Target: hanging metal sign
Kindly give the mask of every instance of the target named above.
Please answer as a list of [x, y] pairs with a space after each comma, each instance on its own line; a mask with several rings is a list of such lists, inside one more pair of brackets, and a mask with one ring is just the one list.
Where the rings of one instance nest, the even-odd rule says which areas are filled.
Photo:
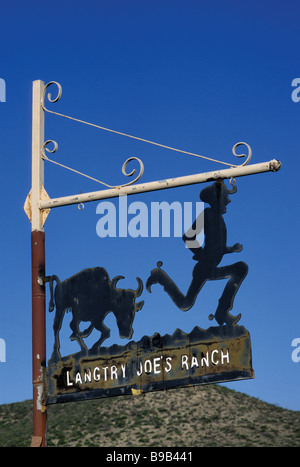
[[[111, 396], [117, 394], [135, 394], [148, 391], [205, 383], [247, 378], [253, 378], [250, 337], [248, 331], [239, 323], [242, 314], [231, 315], [234, 298], [247, 273], [247, 265], [241, 261], [221, 268], [219, 264], [224, 254], [242, 251], [241, 244], [227, 247], [226, 228], [223, 218], [230, 197], [237, 189], [228, 190], [222, 180], [255, 174], [280, 171], [281, 163], [276, 159], [256, 164], [248, 164], [252, 154], [250, 146], [243, 142], [236, 143], [232, 149], [234, 156], [246, 158], [242, 164], [237, 165], [167, 146], [107, 128], [50, 110], [45, 105], [46, 97], [51, 104], [57, 102], [63, 93], [59, 83], [52, 81], [47, 84], [37, 79], [33, 84], [32, 107], [32, 185], [24, 206], [25, 211], [31, 223], [32, 281], [32, 349], [33, 401], [33, 431], [32, 446], [46, 446], [47, 404], [80, 399]], [[206, 182], [215, 182], [201, 191], [201, 199], [211, 206], [204, 211], [205, 246], [197, 249], [186, 242], [186, 246], [192, 251], [195, 262], [190, 287], [185, 295], [162, 268], [163, 263], [159, 260], [145, 283], [146, 291], [155, 293], [153, 286], [162, 286], [177, 307], [185, 311], [191, 308], [205, 283], [212, 280], [228, 279], [214, 315], [209, 316], [216, 324], [205, 330], [197, 326], [187, 334], [179, 329], [172, 335], [145, 336], [138, 342], [130, 341], [124, 346], [114, 345], [108, 348], [103, 346], [110, 332], [104, 324], [105, 316], [112, 311], [121, 336], [131, 340], [133, 322], [136, 312], [142, 312], [144, 301], [137, 301], [143, 290], [143, 283], [139, 278], [137, 288], [124, 290], [116, 286], [121, 276], [110, 279], [108, 271], [101, 267], [84, 270], [62, 281], [55, 275], [45, 278], [45, 237], [44, 224], [51, 209], [74, 204], [82, 208], [83, 203], [103, 199], [197, 184]], [[60, 117], [167, 149], [226, 165], [225, 169], [132, 185], [142, 177], [144, 167], [142, 161], [134, 156], [126, 160], [122, 168], [123, 174], [131, 178], [136, 171], [126, 172], [127, 164], [134, 159], [140, 164], [139, 175], [131, 182], [112, 186], [49, 158], [46, 153], [55, 153], [59, 145], [53, 140], [45, 140], [45, 116], [46, 112]], [[107, 188], [103, 190], [51, 199], [44, 188], [44, 166], [45, 160], [100, 183]], [[73, 355], [61, 356], [59, 335], [66, 310], [72, 313], [71, 338], [79, 344], [80, 350]], [[45, 284], [48, 280], [50, 288], [50, 311], [54, 311], [54, 345], [52, 355], [46, 369], [46, 297]], [[93, 330], [99, 331], [99, 337], [89, 350], [84, 340]], [[249, 155], [236, 153], [236, 148], [242, 145], [247, 147]], [[57, 86], [56, 98], [47, 92], [50, 86]], [[81, 322], [89, 323], [84, 331], [78, 330]]]
[[[101, 346], [109, 336], [110, 331], [103, 322], [109, 312], [114, 313], [120, 336], [129, 340], [132, 336], [135, 313], [143, 309], [144, 301], [136, 301], [143, 291], [143, 283], [139, 277], [137, 289], [122, 289], [116, 286], [122, 275], [111, 279], [104, 268], [86, 269], [63, 281], [54, 275], [46, 278], [50, 285], [50, 295], [49, 312], [55, 309], [54, 326], [54, 346], [52, 355], [48, 365], [48, 404], [60, 402], [125, 394], [134, 394], [163, 389], [240, 379], [253, 378], [250, 337], [248, 331], [238, 324], [241, 314], [235, 316], [230, 313], [236, 293], [247, 274], [248, 268], [244, 262], [237, 262], [231, 265], [222, 267], [218, 266], [224, 254], [242, 251], [242, 245], [227, 246], [226, 231], [223, 215], [226, 211], [226, 205], [230, 202], [229, 195], [236, 192], [236, 187], [229, 191], [224, 182], [220, 180], [201, 190], [200, 198], [210, 206], [204, 210], [204, 229], [205, 243], [203, 247], [189, 246], [196, 264], [193, 271], [191, 284], [185, 296], [162, 268], [162, 262], [158, 261], [158, 267], [152, 270], [146, 282], [146, 288], [149, 293], [154, 284], [160, 284], [178, 308], [185, 311], [192, 308], [199, 292], [207, 280], [228, 279], [214, 315], [210, 315], [208, 319], [215, 320], [218, 325], [205, 329], [196, 326], [188, 335], [178, 328], [173, 335], [161, 335], [157, 333], [152, 336], [145, 336], [138, 342], [132, 341], [124, 346], [114, 345], [108, 348]], [[69, 310], [73, 314], [70, 326], [72, 333], [69, 339], [76, 340], [80, 347], [80, 352], [61, 358], [59, 335], [64, 315]], [[95, 328], [99, 333], [99, 338], [89, 350], [84, 341]], [[90, 323], [84, 331], [78, 330], [81, 322]], [[189, 239], [188, 245], [194, 245], [191, 238], [184, 235], [184, 239]], [[56, 282], [55, 290], [52, 286]]]

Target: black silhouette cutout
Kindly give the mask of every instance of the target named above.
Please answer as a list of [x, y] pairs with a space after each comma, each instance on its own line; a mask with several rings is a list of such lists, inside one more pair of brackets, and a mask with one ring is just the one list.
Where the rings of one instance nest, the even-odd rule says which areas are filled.
[[[73, 330], [70, 340], [76, 340], [81, 347], [81, 351], [86, 352], [87, 348], [82, 339], [88, 337], [94, 328], [101, 332], [99, 340], [92, 346], [92, 351], [96, 353], [101, 345], [110, 335], [110, 329], [102, 323], [109, 312], [113, 312], [116, 318], [117, 324], [121, 338], [131, 339], [133, 332], [132, 326], [135, 315], [135, 312], [142, 309], [144, 301], [136, 303], [135, 299], [141, 295], [143, 290], [143, 284], [140, 278], [137, 278], [138, 286], [136, 290], [115, 288], [118, 280], [125, 278], [122, 276], [117, 276], [110, 281], [107, 271], [104, 268], [98, 267], [84, 270], [66, 280], [62, 281], [55, 275], [45, 278], [50, 284], [50, 289], [51, 297], [49, 305], [49, 311], [53, 311], [55, 300], [56, 310], [53, 327], [55, 339], [52, 358], [56, 359], [60, 357], [60, 351], [59, 332], [61, 328], [65, 311], [72, 311], [72, 320], [69, 327]], [[79, 331], [79, 325], [81, 321], [91, 323], [88, 328], [83, 331]], [[57, 283], [54, 293], [53, 292], [53, 283], [54, 279]]]
[[243, 262], [237, 262], [229, 266], [217, 267], [226, 253], [241, 252], [243, 247], [238, 243], [231, 247], [227, 247], [227, 232], [225, 223], [222, 216], [226, 211], [226, 205], [231, 202], [228, 195], [237, 192], [235, 185], [232, 190], [228, 190], [223, 180], [219, 180], [203, 189], [200, 194], [200, 199], [204, 202], [208, 203], [211, 207], [204, 209], [204, 228], [205, 242], [204, 247], [193, 248], [190, 244], [191, 240], [195, 240], [199, 232], [196, 231], [197, 222], [195, 221], [192, 227], [195, 231], [194, 236], [188, 237], [186, 232], [182, 237], [188, 247], [194, 254], [193, 259], [198, 262], [193, 269], [192, 280], [186, 295], [181, 292], [177, 286], [162, 268], [161, 270], [162, 262], [157, 263], [157, 268], [152, 270], [146, 284], [146, 289], [151, 293], [151, 286], [157, 283], [163, 286], [165, 290], [179, 309], [186, 311], [192, 308], [199, 293], [206, 281], [211, 280], [229, 279], [220, 298], [215, 315], [210, 315], [209, 320], [215, 318], [219, 325], [233, 325], [237, 323], [241, 317], [241, 315], [234, 316], [229, 313], [233, 306], [234, 298], [242, 282], [246, 276], [248, 271], [248, 266]]

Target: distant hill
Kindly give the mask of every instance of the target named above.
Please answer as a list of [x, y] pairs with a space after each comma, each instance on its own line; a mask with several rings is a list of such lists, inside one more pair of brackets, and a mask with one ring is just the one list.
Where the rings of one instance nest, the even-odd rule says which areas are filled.
[[[216, 385], [208, 385], [165, 391], [155, 392], [137, 396], [125, 396], [94, 400], [53, 405], [48, 408], [48, 446], [66, 446], [135, 447], [186, 447], [225, 446], [229, 447], [252, 446], [280, 446], [293, 447], [300, 446], [300, 412], [287, 410], [235, 391]], [[9, 446], [13, 447], [30, 446], [32, 433], [32, 401], [0, 405], [0, 447]]]

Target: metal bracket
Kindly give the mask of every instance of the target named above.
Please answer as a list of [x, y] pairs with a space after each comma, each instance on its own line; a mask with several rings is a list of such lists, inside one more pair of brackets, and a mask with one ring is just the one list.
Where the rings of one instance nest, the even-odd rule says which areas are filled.
[[[25, 201], [24, 206], [24, 210], [31, 223], [32, 223], [32, 201], [31, 197], [32, 193], [31, 189]], [[45, 201], [50, 200], [50, 198], [47, 193], [44, 187], [45, 186], [41, 186], [40, 199], [41, 201]], [[41, 214], [42, 226], [44, 226], [46, 220], [49, 214], [51, 209], [43, 209], [42, 211], [41, 209]]]

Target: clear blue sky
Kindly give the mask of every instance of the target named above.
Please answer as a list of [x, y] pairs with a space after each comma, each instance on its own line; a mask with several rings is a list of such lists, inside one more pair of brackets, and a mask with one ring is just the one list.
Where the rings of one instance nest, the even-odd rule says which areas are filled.
[[[0, 404], [31, 398], [31, 282], [30, 223], [22, 208], [31, 186], [31, 99], [33, 80], [57, 81], [62, 85], [63, 95], [59, 102], [48, 105], [51, 109], [111, 128], [192, 152], [235, 163], [231, 150], [236, 141], [245, 141], [253, 148], [252, 164], [278, 158], [282, 163], [282, 171], [236, 179], [237, 191], [224, 218], [228, 228], [228, 244], [243, 243], [244, 250], [225, 260], [247, 262], [249, 272], [237, 295], [233, 312], [242, 314], [241, 323], [250, 331], [255, 379], [227, 384], [232, 388], [286, 408], [300, 410], [300, 364], [292, 361], [292, 340], [300, 337], [299, 282], [299, 148], [300, 104], [292, 101], [292, 80], [300, 76], [299, 53], [299, 4], [295, 1], [252, 2], [228, 1], [85, 1], [1, 1], [0, 77], [6, 81], [6, 102], [0, 102], [1, 212], [1, 282], [0, 337], [6, 341], [6, 362], [0, 362]], [[187, 290], [195, 262], [180, 238], [99, 238], [96, 233], [97, 216], [95, 203], [86, 204], [81, 212], [76, 206], [53, 209], [46, 222], [46, 274], [57, 274], [62, 280], [87, 267], [104, 266], [111, 276], [124, 275], [123, 287], [134, 287], [138, 275], [144, 282], [159, 259], [182, 290]], [[124, 182], [121, 167], [126, 158], [133, 156], [142, 158], [145, 168], [143, 182], [223, 168], [217, 164], [152, 146], [46, 114], [46, 138], [58, 141], [58, 149], [54, 159], [113, 185]], [[194, 326], [209, 327], [208, 315], [214, 312], [225, 282], [205, 284], [193, 309], [185, 314], [177, 309], [160, 287], [153, 288], [153, 294], [143, 293], [145, 306], [135, 319], [133, 340], [156, 332], [172, 334], [177, 327], [189, 333]], [[101, 186], [46, 162], [45, 167], [45, 188], [51, 197], [98, 190]], [[131, 197], [128, 201], [144, 201], [149, 206], [152, 201], [199, 201], [199, 192], [205, 185], [200, 185]], [[77, 352], [77, 344], [69, 342], [68, 316], [62, 328], [67, 353]], [[53, 346], [52, 315], [47, 312], [47, 352], [49, 357]], [[107, 344], [119, 341], [113, 320], [110, 316], [107, 322], [113, 331]]]

